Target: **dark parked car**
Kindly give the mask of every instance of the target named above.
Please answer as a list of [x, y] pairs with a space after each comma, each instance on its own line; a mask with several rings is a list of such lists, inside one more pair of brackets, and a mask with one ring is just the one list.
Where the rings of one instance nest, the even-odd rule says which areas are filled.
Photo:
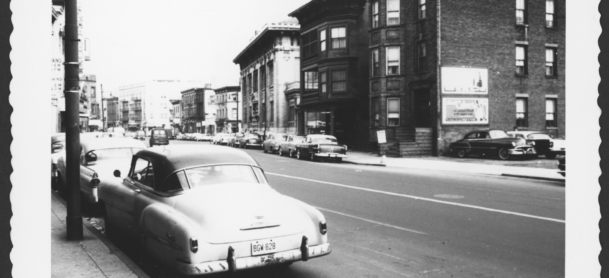
[[296, 158], [301, 159], [308, 158], [313, 161], [317, 158], [323, 158], [334, 159], [340, 162], [343, 158], [347, 158], [347, 145], [339, 145], [336, 138], [334, 136], [328, 135], [315, 134], [313, 135], [307, 135], [305, 139], [305, 143], [296, 145]]
[[526, 139], [527, 144], [534, 146], [537, 155], [544, 155], [549, 158], [555, 159], [555, 155], [552, 157], [550, 151], [553, 146], [553, 140], [547, 133], [538, 131], [511, 131], [507, 132], [510, 137]]
[[244, 148], [255, 147], [259, 148], [262, 147], [262, 141], [259, 134], [253, 133], [248, 133], [243, 136], [239, 138], [238, 139], [235, 144], [239, 147]]
[[479, 130], [467, 133], [462, 139], [452, 143], [449, 145], [450, 152], [456, 154], [458, 157], [463, 158], [470, 154], [497, 156], [502, 160], [506, 160], [513, 156], [536, 156], [535, 148], [531, 145], [527, 144], [526, 140], [522, 138], [515, 138], [509, 137], [505, 131], [501, 130]]
[[168, 145], [169, 143], [169, 139], [167, 135], [167, 133], [165, 129], [154, 129], [152, 130], [151, 131], [151, 135], [149, 141], [149, 143], [151, 147], [155, 145]]

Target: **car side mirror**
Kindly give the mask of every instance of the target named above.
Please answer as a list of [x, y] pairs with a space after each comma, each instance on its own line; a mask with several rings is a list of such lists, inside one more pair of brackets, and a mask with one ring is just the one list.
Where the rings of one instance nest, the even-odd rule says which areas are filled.
[[94, 162], [97, 160], [97, 155], [93, 153], [87, 153], [85, 156], [85, 163]]
[[120, 178], [121, 174], [122, 173], [118, 170], [114, 170], [113, 175], [116, 177]]

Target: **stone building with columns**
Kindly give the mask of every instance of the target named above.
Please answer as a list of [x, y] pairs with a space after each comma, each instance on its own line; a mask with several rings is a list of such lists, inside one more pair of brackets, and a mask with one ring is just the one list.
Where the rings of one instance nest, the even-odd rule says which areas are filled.
[[295, 19], [263, 25], [262, 30], [256, 32], [250, 42], [236, 57], [233, 62], [240, 65], [240, 77], [242, 97], [241, 108], [241, 119], [244, 131], [265, 134], [271, 132], [279, 132], [296, 133], [294, 115], [289, 116], [289, 105], [295, 106], [299, 101], [298, 95], [290, 94], [290, 100], [286, 95], [286, 90], [289, 85], [299, 81], [300, 61], [299, 31], [300, 27]]

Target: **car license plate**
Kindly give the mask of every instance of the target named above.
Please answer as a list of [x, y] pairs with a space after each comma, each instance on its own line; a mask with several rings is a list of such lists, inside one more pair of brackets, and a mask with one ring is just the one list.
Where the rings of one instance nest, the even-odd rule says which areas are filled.
[[277, 248], [277, 243], [272, 240], [274, 239], [269, 239], [265, 240], [261, 240], [257, 241], [251, 243], [252, 256], [254, 256], [264, 254], [274, 253]]

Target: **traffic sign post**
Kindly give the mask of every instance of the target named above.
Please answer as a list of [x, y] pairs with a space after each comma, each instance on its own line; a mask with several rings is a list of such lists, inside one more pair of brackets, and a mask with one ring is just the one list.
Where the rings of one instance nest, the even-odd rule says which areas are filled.
[[386, 157], [385, 156], [385, 150], [386, 138], [386, 134], [385, 130], [378, 130], [377, 133], [377, 141], [379, 145], [379, 155], [381, 155], [381, 164], [385, 164]]

